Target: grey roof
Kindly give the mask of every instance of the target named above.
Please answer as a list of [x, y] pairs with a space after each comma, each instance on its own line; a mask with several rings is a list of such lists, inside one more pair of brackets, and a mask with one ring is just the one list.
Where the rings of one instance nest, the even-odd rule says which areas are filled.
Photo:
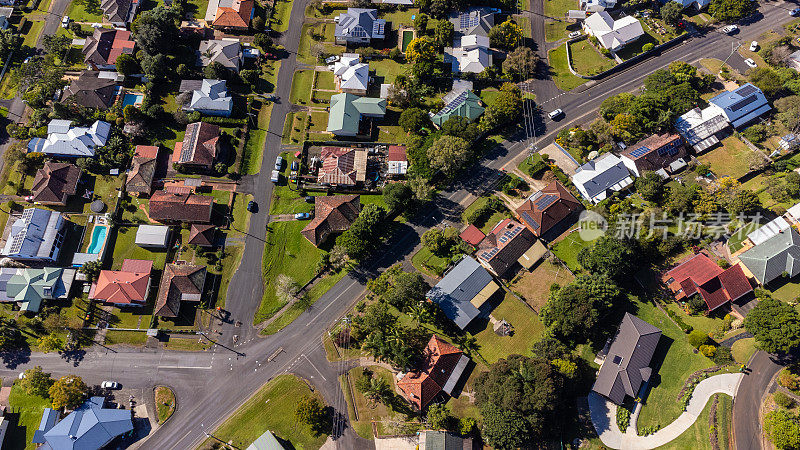
[[218, 62], [224, 66], [237, 72], [241, 66], [243, 58], [241, 45], [238, 39], [223, 38], [216, 40], [207, 40], [201, 41], [198, 53], [201, 65], [206, 66], [214, 62]]
[[420, 448], [420, 450], [464, 450], [464, 439], [446, 431], [438, 430], [424, 430], [424, 448]]
[[248, 446], [246, 450], [284, 450], [284, 446], [278, 441], [271, 431], [267, 430], [267, 431], [257, 438], [252, 444]]
[[132, 415], [130, 410], [111, 409], [103, 408], [105, 397], [92, 397], [70, 414], [52, 427], [52, 428], [43, 435], [47, 445], [54, 450], [93, 450], [102, 448], [116, 437], [133, 430]]
[[383, 39], [385, 31], [386, 20], [377, 18], [378, 13], [376, 9], [354, 8], [348, 8], [347, 12], [339, 14], [339, 20], [335, 28], [335, 37], [344, 39], [351, 38], [364, 39], [362, 38], [377, 39]]
[[182, 80], [179, 87], [179, 92], [191, 92], [197, 90], [201, 88], [204, 80]]
[[57, 237], [65, 222], [60, 212], [52, 211], [39, 208], [26, 208], [21, 216], [5, 225], [11, 229], [2, 251], [2, 255], [22, 259], [56, 259], [57, 255], [52, 255], [53, 250], [57, 243]]
[[611, 190], [618, 191], [617, 187], [623, 185], [622, 188], [630, 184], [630, 179], [631, 175], [621, 158], [611, 153], [607, 153], [579, 167], [572, 178], [573, 182], [581, 188], [588, 196], [587, 200], [591, 200], [600, 194], [606, 191]]
[[202, 113], [220, 115], [230, 115], [233, 105], [233, 99], [228, 94], [227, 88], [225, 80], [216, 80], [204, 79], [201, 83], [200, 87], [192, 92], [192, 97], [190, 103], [183, 109], [193, 111], [198, 111]]
[[754, 85], [747, 83], [732, 91], [722, 93], [709, 100], [709, 103], [718, 107], [723, 110], [729, 122], [736, 128], [746, 124], [759, 117], [771, 109], [762, 91]]
[[31, 139], [28, 145], [28, 152], [39, 152], [54, 156], [73, 157], [93, 157], [97, 148], [105, 145], [110, 134], [111, 126], [108, 122], [96, 121], [89, 127], [71, 127], [69, 120], [61, 120], [53, 119], [48, 126], [48, 135], [47, 139], [37, 138]]
[[637, 317], [626, 313], [601, 367], [596, 381], [593, 386], [592, 390], [608, 398], [617, 404], [623, 403], [626, 395], [635, 398], [642, 384], [649, 379], [652, 371], [649, 365], [662, 333], [661, 330]]
[[480, 311], [471, 302], [483, 289], [493, 281], [490, 273], [473, 258], [468, 256], [463, 259], [449, 272], [427, 293], [427, 297], [438, 304], [446, 316], [462, 329], [466, 328], [473, 319], [480, 315]]
[[766, 284], [779, 277], [785, 272], [792, 278], [800, 273], [800, 235], [793, 227], [779, 232], [770, 238], [739, 255], [739, 260], [755, 277], [762, 284]]
[[473, 8], [465, 12], [452, 14], [449, 20], [453, 23], [455, 32], [464, 35], [477, 35], [488, 36], [489, 32], [494, 25], [494, 10], [490, 8]]
[[137, 230], [136, 234], [135, 243], [141, 246], [155, 246], [164, 247], [167, 245], [170, 232], [170, 228], [168, 226], [156, 225], [140, 225]]

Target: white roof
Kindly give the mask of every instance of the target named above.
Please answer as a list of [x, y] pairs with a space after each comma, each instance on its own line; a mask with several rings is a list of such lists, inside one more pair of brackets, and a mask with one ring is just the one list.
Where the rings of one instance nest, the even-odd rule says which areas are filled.
[[232, 99], [228, 94], [225, 80], [217, 80], [203, 79], [200, 90], [194, 90], [192, 94], [192, 98], [187, 109], [201, 111], [225, 111], [230, 112], [232, 109]]
[[369, 82], [369, 68], [368, 64], [360, 62], [360, 55], [356, 54], [344, 54], [341, 59], [334, 64], [333, 69], [334, 74], [340, 78], [340, 87], [343, 89], [366, 90]]
[[759, 245], [770, 238], [787, 229], [790, 228], [790, 224], [782, 217], [778, 217], [756, 230], [748, 234], [747, 237], [752, 241], [754, 245]]
[[584, 26], [589, 29], [591, 34], [597, 38], [606, 49], [616, 49], [636, 39], [644, 34], [641, 24], [637, 19], [631, 16], [625, 16], [615, 21], [606, 11], [601, 11], [593, 14], [584, 21]]
[[10, 224], [10, 232], [3, 248], [2, 255], [21, 258], [51, 259], [51, 252], [55, 244], [56, 237], [63, 225], [63, 220], [60, 212], [52, 211], [39, 208], [26, 208], [21, 216]]
[[163, 246], [167, 245], [169, 234], [169, 226], [147, 225], [140, 225], [137, 230], [135, 242], [138, 245]]
[[798, 203], [791, 207], [787, 210], [787, 214], [796, 221], [800, 222], [800, 203]]
[[39, 152], [47, 154], [74, 157], [93, 157], [97, 148], [105, 145], [109, 136], [111, 127], [109, 123], [101, 121], [94, 122], [91, 127], [70, 127], [70, 120], [52, 120], [48, 126], [48, 135], [47, 139], [37, 138], [31, 139], [28, 145], [28, 152]]
[[728, 122], [723, 110], [715, 105], [712, 104], [704, 109], [695, 108], [680, 116], [676, 121], [676, 129], [692, 146], [710, 137], [728, 126]]
[[596, 203], [604, 200], [607, 196], [609, 191], [620, 191], [628, 187], [633, 183], [633, 179], [621, 158], [611, 153], [605, 153], [597, 158], [579, 167], [576, 172], [572, 177], [573, 182], [585, 198]]
[[388, 161], [388, 173], [395, 175], [403, 175], [407, 173], [408, 167], [408, 161]]

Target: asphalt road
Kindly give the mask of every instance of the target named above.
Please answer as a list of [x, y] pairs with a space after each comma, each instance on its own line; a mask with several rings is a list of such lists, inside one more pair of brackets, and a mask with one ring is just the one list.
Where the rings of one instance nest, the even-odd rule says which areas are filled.
[[733, 408], [733, 429], [735, 446], [737, 450], [753, 450], [761, 448], [761, 426], [759, 418], [759, 411], [762, 399], [773, 377], [783, 366], [776, 362], [770, 354], [759, 350], [750, 360], [747, 374], [742, 380], [738, 389]]

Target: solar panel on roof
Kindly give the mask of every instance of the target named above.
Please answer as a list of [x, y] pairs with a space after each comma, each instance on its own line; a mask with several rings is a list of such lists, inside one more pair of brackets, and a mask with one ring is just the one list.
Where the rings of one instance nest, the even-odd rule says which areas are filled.
[[757, 101], [758, 97], [756, 95], [752, 95], [740, 101], [739, 101], [731, 106], [730, 110], [735, 112], [743, 108], [756, 101]]
[[650, 152], [652, 150], [651, 149], [645, 146], [637, 148], [631, 152], [631, 156], [635, 158], [638, 158]]
[[554, 194], [549, 194], [544, 196], [543, 196], [535, 201], [534, 204], [537, 209], [542, 210], [546, 208], [550, 205], [557, 200], [558, 196]]
[[[192, 132], [189, 135], [189, 140], [186, 144], [182, 146], [180, 158], [180, 161], [187, 161], [191, 160], [193, 151], [197, 137], [198, 133]], [[197, 127], [193, 128], [194, 131]]]
[[750, 85], [746, 85], [737, 90], [736, 93], [743, 97], [748, 96], [758, 91], [756, 87]]
[[443, 115], [447, 114], [451, 112], [457, 108], [467, 99], [468, 91], [464, 91], [457, 96], [442, 109], [438, 114]]

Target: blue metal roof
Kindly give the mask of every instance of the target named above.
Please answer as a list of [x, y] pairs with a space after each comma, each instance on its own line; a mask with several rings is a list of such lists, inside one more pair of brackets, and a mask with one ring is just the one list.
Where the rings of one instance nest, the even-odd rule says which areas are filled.
[[723, 110], [729, 122], [736, 128], [746, 124], [757, 118], [771, 109], [766, 98], [761, 90], [749, 82], [732, 91], [722, 93], [709, 100], [709, 103], [717, 106]]
[[54, 450], [93, 450], [100, 449], [116, 437], [133, 430], [131, 410], [107, 409], [103, 407], [106, 398], [97, 396], [91, 398], [62, 420], [50, 428], [43, 436], [47, 445]]

